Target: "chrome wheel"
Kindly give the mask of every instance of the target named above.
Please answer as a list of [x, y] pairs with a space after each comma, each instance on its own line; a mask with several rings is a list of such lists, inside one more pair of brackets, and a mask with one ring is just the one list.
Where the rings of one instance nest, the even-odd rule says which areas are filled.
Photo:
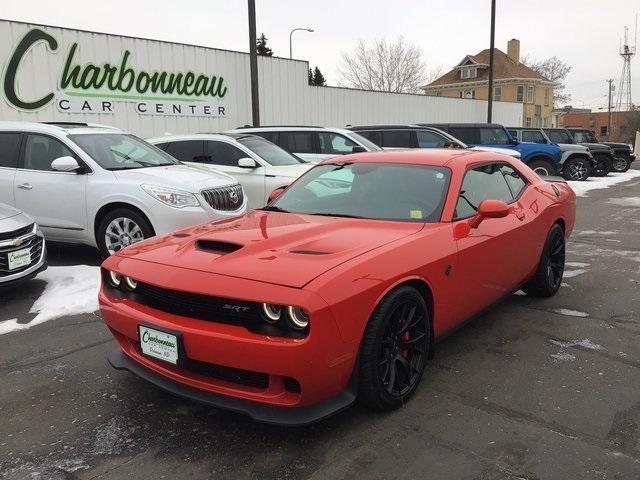
[[548, 169], [544, 167], [540, 166], [534, 168], [534, 172], [538, 174], [540, 176], [548, 176], [550, 175]]
[[144, 240], [144, 233], [139, 225], [129, 218], [125, 217], [119, 217], [112, 220], [107, 226], [104, 239], [106, 248], [110, 255], [134, 243]]
[[615, 157], [614, 160], [612, 167], [615, 172], [622, 172], [626, 171], [627, 165], [627, 160], [623, 157]]

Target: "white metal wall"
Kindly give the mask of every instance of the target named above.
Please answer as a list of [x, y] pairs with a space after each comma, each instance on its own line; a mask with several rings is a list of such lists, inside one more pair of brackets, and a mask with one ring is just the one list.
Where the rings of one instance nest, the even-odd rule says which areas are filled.
[[[228, 90], [223, 100], [227, 114], [221, 118], [141, 115], [135, 111], [135, 103], [116, 101], [114, 114], [74, 114], [60, 112], [53, 103], [36, 112], [22, 112], [10, 105], [4, 96], [0, 104], [0, 120], [47, 121], [82, 121], [114, 125], [145, 137], [173, 133], [220, 131], [251, 123], [249, 57], [246, 53], [104, 34], [0, 20], [0, 66], [3, 72], [15, 46], [26, 32], [35, 27], [41, 28], [55, 37], [59, 43], [58, 52], [49, 52], [41, 42], [30, 50], [20, 67], [18, 90], [25, 98], [35, 98], [56, 88], [69, 47], [74, 41], [79, 43], [77, 63], [91, 62], [98, 65], [107, 62], [117, 65], [125, 48], [133, 52], [129, 63], [135, 68], [149, 70], [185, 71], [190, 70], [224, 77]], [[307, 62], [279, 58], [259, 57], [261, 124], [304, 124], [328, 126], [342, 126], [349, 124], [426, 122], [482, 122], [486, 117], [486, 101], [376, 92], [332, 87], [312, 87], [307, 85]], [[521, 124], [522, 106], [516, 103], [496, 102], [494, 106], [494, 122], [517, 126]]]

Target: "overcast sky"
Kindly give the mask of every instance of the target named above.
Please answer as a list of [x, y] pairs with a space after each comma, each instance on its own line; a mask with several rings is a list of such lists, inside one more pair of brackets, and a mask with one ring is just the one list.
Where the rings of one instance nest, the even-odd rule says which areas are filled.
[[[351, 50], [359, 39], [368, 40], [384, 37], [391, 39], [401, 35], [421, 48], [429, 68], [448, 70], [468, 54], [473, 54], [489, 46], [489, 0], [408, 0], [392, 2], [385, 0], [256, 0], [258, 33], [265, 32], [276, 55], [288, 57], [290, 28], [313, 27], [316, 33], [298, 32], [294, 33], [294, 58], [308, 60], [312, 67], [318, 65], [331, 85], [339, 83], [338, 67], [341, 52]], [[618, 52], [625, 24], [633, 31], [634, 16], [640, 5], [639, 0], [497, 0], [496, 47], [506, 51], [506, 42], [513, 37], [521, 39], [521, 53], [540, 59], [555, 55], [574, 67], [566, 82], [574, 107], [606, 107], [608, 78], [614, 78], [617, 86], [623, 64]], [[248, 50], [247, 4], [246, 0], [107, 0], [100, 2], [85, 0], [10, 0], [1, 0], [1, 18], [112, 33], [122, 34], [243, 51]], [[633, 100], [640, 104], [640, 63], [636, 57], [632, 63]]]

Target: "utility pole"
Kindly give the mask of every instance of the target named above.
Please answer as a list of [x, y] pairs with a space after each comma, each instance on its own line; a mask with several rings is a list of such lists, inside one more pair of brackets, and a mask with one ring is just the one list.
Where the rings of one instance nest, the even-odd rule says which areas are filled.
[[260, 126], [259, 98], [258, 77], [257, 57], [256, 34], [255, 0], [248, 0], [249, 41], [250, 65], [251, 100], [252, 104], [252, 124], [255, 128]]
[[611, 130], [612, 126], [612, 94], [615, 88], [613, 85], [614, 79], [607, 80], [608, 86], [608, 115], [607, 138], [611, 140], [612, 132]]
[[491, 0], [491, 16], [490, 39], [489, 73], [488, 94], [488, 100], [487, 123], [491, 123], [492, 121], [493, 86], [494, 54], [495, 30], [495, 14], [496, 0]]

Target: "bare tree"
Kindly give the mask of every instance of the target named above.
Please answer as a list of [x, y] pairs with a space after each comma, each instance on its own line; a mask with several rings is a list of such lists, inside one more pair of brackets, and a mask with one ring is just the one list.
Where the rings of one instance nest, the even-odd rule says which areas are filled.
[[547, 79], [556, 83], [554, 90], [554, 106], [566, 105], [571, 99], [571, 95], [565, 91], [565, 87], [564, 81], [567, 75], [572, 69], [572, 67], [557, 57], [553, 56], [543, 60], [539, 60], [531, 58], [527, 55], [520, 61], [524, 64], [528, 66], [540, 74]]
[[403, 37], [398, 37], [395, 41], [388, 43], [386, 39], [378, 39], [369, 47], [361, 39], [354, 50], [350, 53], [342, 53], [342, 62], [338, 69], [341, 79], [339, 84], [352, 87], [380, 91], [402, 93], [413, 93], [417, 91], [419, 86], [425, 82], [426, 74], [426, 65], [422, 58], [422, 52], [420, 48], [407, 42]]

